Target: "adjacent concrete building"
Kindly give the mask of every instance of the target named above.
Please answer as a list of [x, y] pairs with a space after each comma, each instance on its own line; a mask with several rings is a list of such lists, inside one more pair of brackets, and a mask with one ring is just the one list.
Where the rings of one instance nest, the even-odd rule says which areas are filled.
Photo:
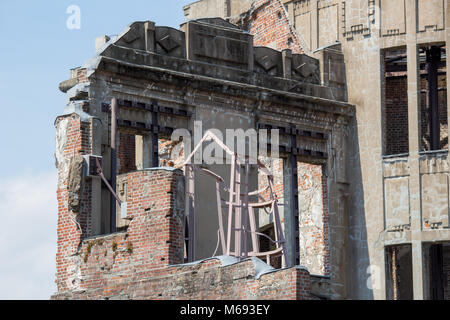
[[[259, 0], [253, 1], [201, 0], [184, 7], [187, 20], [179, 30], [157, 26], [152, 22], [134, 22], [116, 38], [103, 37], [96, 40], [96, 56], [83, 66], [72, 70], [70, 79], [61, 83], [60, 88], [69, 95], [65, 112], [56, 119], [59, 216], [58, 233], [57, 276], [58, 292], [53, 298], [168, 298], [371, 299], [450, 299], [449, 160], [446, 64], [446, 49], [450, 34], [449, 0]], [[258, 153], [261, 162], [272, 171], [288, 258], [274, 257], [232, 260], [218, 245], [215, 186], [206, 176], [195, 176], [195, 199], [185, 192], [184, 171], [177, 169], [201, 137], [209, 128], [225, 137], [227, 129], [259, 130], [279, 129], [279, 152]], [[257, 222], [259, 233], [276, 238], [274, 216], [258, 209]], [[253, 166], [247, 182], [251, 190], [267, 187], [257, 166]], [[195, 135], [192, 148], [172, 139], [173, 131], [182, 128]], [[229, 165], [203, 163], [204, 168], [231, 181]], [[190, 204], [195, 204], [195, 232], [185, 230]], [[99, 166], [117, 193], [118, 202], [98, 175]], [[258, 235], [259, 247], [271, 250], [273, 243]], [[196, 286], [199, 271], [206, 272], [208, 281]], [[117, 114], [111, 111], [111, 98], [117, 98]], [[163, 286], [160, 278], [173, 280], [174, 286]], [[183, 261], [204, 261], [184, 266]], [[110, 140], [117, 140], [115, 151]], [[160, 190], [159, 182], [168, 186]], [[276, 286], [280, 292], [271, 294]]]
[[[350, 263], [352, 276], [347, 279], [348, 298], [400, 299], [404, 298], [427, 299], [449, 298], [449, 282], [448, 175], [448, 114], [447, 110], [448, 86], [446, 79], [446, 56], [449, 37], [449, 1], [435, 0], [285, 0], [273, 1], [254, 1], [252, 6], [233, 21], [253, 33], [256, 25], [271, 23], [258, 12], [274, 12], [281, 21], [286, 13], [289, 24], [295, 31], [304, 52], [317, 57], [325, 50], [335, 50], [342, 54], [346, 67], [338, 76], [345, 81], [349, 102], [356, 107], [356, 130], [350, 138], [356, 152], [350, 157], [349, 186], [349, 206], [346, 211], [349, 224], [348, 242], [352, 252]], [[191, 9], [186, 11], [188, 17], [200, 14]], [[267, 34], [256, 31], [255, 37], [263, 38]], [[322, 84], [336, 79], [324, 77]], [[292, 43], [284, 43], [288, 48]]]

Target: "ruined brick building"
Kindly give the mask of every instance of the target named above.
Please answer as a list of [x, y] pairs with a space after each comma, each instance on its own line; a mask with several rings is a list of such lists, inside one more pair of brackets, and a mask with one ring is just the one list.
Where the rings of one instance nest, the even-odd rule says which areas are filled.
[[[56, 163], [58, 170], [58, 212], [57, 291], [52, 299], [450, 299], [450, 262], [448, 133], [446, 49], [450, 36], [450, 0], [201, 0], [184, 7], [186, 21], [178, 30], [149, 22], [134, 22], [116, 37], [97, 38], [95, 57], [71, 71], [71, 77], [59, 85], [69, 98], [65, 110], [56, 120]], [[280, 228], [276, 216], [259, 205], [254, 206], [258, 232], [245, 236], [246, 230], [225, 224], [233, 233], [234, 252], [219, 244], [221, 219], [216, 213], [224, 200], [217, 191], [219, 178], [230, 185], [236, 178], [229, 165], [203, 162], [200, 169], [209, 175], [194, 174], [183, 162], [187, 153], [185, 141], [174, 141], [172, 134], [178, 128], [194, 134], [193, 148], [208, 129], [224, 137], [226, 129], [258, 130], [279, 129], [279, 152], [270, 147], [276, 140], [270, 135], [269, 152], [258, 154], [261, 165], [246, 165], [246, 178], [235, 183], [251, 190], [268, 188], [261, 166], [269, 169], [272, 179], [269, 183], [279, 204]], [[242, 257], [241, 236], [263, 251], [279, 253], [273, 245], [283, 242], [283, 254], [260, 255], [254, 250]]]

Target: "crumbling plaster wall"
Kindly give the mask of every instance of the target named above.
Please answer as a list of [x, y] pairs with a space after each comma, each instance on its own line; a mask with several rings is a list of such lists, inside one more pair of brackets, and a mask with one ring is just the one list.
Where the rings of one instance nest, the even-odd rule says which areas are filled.
[[300, 222], [300, 226], [299, 230], [300, 234], [300, 260], [301, 264], [307, 267], [311, 274], [324, 276], [329, 275], [329, 254], [328, 250], [329, 246], [328, 237], [328, 208], [326, 179], [321, 165], [316, 165], [298, 162], [298, 169], [299, 200]]

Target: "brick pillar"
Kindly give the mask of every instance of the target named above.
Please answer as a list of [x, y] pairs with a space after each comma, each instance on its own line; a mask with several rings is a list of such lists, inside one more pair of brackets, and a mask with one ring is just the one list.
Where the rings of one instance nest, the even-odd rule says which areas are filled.
[[127, 216], [132, 220], [127, 231], [128, 238], [133, 244], [133, 255], [143, 263], [140, 267], [143, 272], [153, 269], [173, 264], [178, 264], [184, 262], [184, 235], [183, 228], [184, 206], [184, 185], [183, 174], [181, 170], [146, 170], [128, 173], [127, 208]]
[[307, 300], [311, 299], [310, 288], [310, 275], [309, 273], [306, 269], [298, 268], [295, 271], [295, 278], [296, 282], [295, 284], [296, 288], [296, 292], [295, 299], [298, 300]]
[[58, 172], [57, 198], [58, 204], [57, 241], [57, 250], [56, 261], [57, 265], [56, 280], [58, 291], [64, 291], [77, 285], [74, 276], [78, 271], [73, 262], [74, 256], [77, 253], [79, 245], [83, 236], [88, 233], [90, 216], [91, 200], [91, 187], [90, 183], [86, 183], [83, 173], [84, 161], [82, 155], [90, 152], [90, 141], [91, 123], [82, 121], [77, 114], [58, 117], [55, 123], [57, 133], [56, 138], [56, 151], [55, 155]]

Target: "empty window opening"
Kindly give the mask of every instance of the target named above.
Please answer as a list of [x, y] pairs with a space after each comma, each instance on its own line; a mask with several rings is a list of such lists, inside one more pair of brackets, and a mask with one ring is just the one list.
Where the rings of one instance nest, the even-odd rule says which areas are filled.
[[384, 53], [384, 102], [382, 107], [383, 125], [383, 155], [387, 156], [389, 155], [404, 154], [409, 152], [408, 125], [408, 101], [407, 78], [407, 63], [406, 48], [394, 50], [386, 50]]
[[[283, 159], [281, 158], [264, 157], [260, 156], [259, 159], [270, 171], [273, 175], [274, 178], [273, 183], [273, 187], [279, 203], [284, 203], [283, 165]], [[269, 237], [273, 240], [277, 240], [275, 235], [274, 220], [273, 214], [268, 209], [257, 209], [256, 211], [258, 219], [259, 231]], [[263, 172], [259, 171], [258, 174], [258, 190], [263, 190], [254, 201], [265, 202], [270, 200], [270, 187], [267, 178]], [[270, 251], [276, 249], [276, 245], [266, 237], [258, 236], [260, 252]], [[271, 257], [269, 263], [266, 258], [261, 258], [274, 268], [281, 268], [282, 263], [281, 256]], [[283, 216], [284, 206], [279, 207], [280, 215]], [[281, 223], [284, 224], [284, 219], [281, 217]], [[282, 230], [286, 230], [285, 226]]]
[[117, 150], [117, 158], [118, 174], [122, 174], [137, 170], [136, 161], [136, 136], [133, 134], [123, 132], [119, 132], [119, 136]]
[[446, 242], [445, 243], [429, 244], [424, 244], [423, 248], [424, 254], [424, 279], [427, 296], [426, 299], [437, 300], [450, 300], [450, 247], [450, 243]]
[[[299, 263], [307, 267], [311, 274], [324, 276], [329, 275], [330, 267], [329, 235], [328, 214], [327, 183], [324, 166], [321, 164], [314, 164], [297, 160], [297, 178], [298, 212], [299, 218], [298, 222], [299, 240], [298, 247]], [[278, 198], [279, 202], [284, 204], [289, 202], [291, 187], [285, 175], [291, 175], [286, 159], [280, 158], [260, 157], [260, 161], [274, 174], [274, 190]], [[258, 212], [260, 231], [274, 239], [273, 222], [273, 217], [260, 209]], [[291, 220], [286, 216], [290, 214], [289, 210], [285, 205], [280, 208], [281, 219], [287, 242], [292, 241], [289, 235], [290, 228], [287, 224]], [[265, 251], [265, 249], [275, 249], [274, 244], [268, 239], [264, 237], [259, 237], [261, 249], [260, 251]], [[262, 174], [258, 179], [258, 189], [263, 190], [266, 186]], [[269, 192], [260, 194], [261, 202], [268, 200]], [[271, 261], [272, 266], [278, 265], [281, 261]]]
[[[276, 245], [266, 237], [260, 236], [259, 238], [259, 242], [260, 252], [271, 251], [276, 249]], [[282, 259], [281, 255], [277, 256], [269, 256], [261, 259], [271, 266], [277, 269], [281, 268], [282, 264]], [[258, 231], [263, 234], [264, 234], [272, 239], [276, 240], [275, 233], [275, 229], [273, 223], [269, 223], [271, 224], [265, 226]], [[271, 259], [268, 262], [267, 259]]]
[[[126, 174], [130, 172], [143, 169], [143, 135], [136, 135], [134, 132], [120, 131], [118, 133], [117, 158], [117, 167], [116, 188], [116, 192], [124, 207], [126, 207], [127, 191], [128, 183]], [[125, 210], [123, 213], [120, 205], [116, 205], [116, 231], [123, 231], [128, 228], [130, 221], [124, 218]]]
[[446, 61], [445, 46], [434, 45], [420, 48], [419, 52], [420, 56], [420, 73], [421, 111], [420, 116], [421, 138], [421, 151], [427, 151], [441, 150], [448, 148], [448, 130], [447, 107], [447, 91], [446, 68]]
[[386, 280], [387, 300], [413, 300], [413, 289], [412, 285], [413, 281], [412, 270], [412, 250], [411, 245], [401, 245], [395, 246], [387, 247], [385, 251], [386, 255]]

